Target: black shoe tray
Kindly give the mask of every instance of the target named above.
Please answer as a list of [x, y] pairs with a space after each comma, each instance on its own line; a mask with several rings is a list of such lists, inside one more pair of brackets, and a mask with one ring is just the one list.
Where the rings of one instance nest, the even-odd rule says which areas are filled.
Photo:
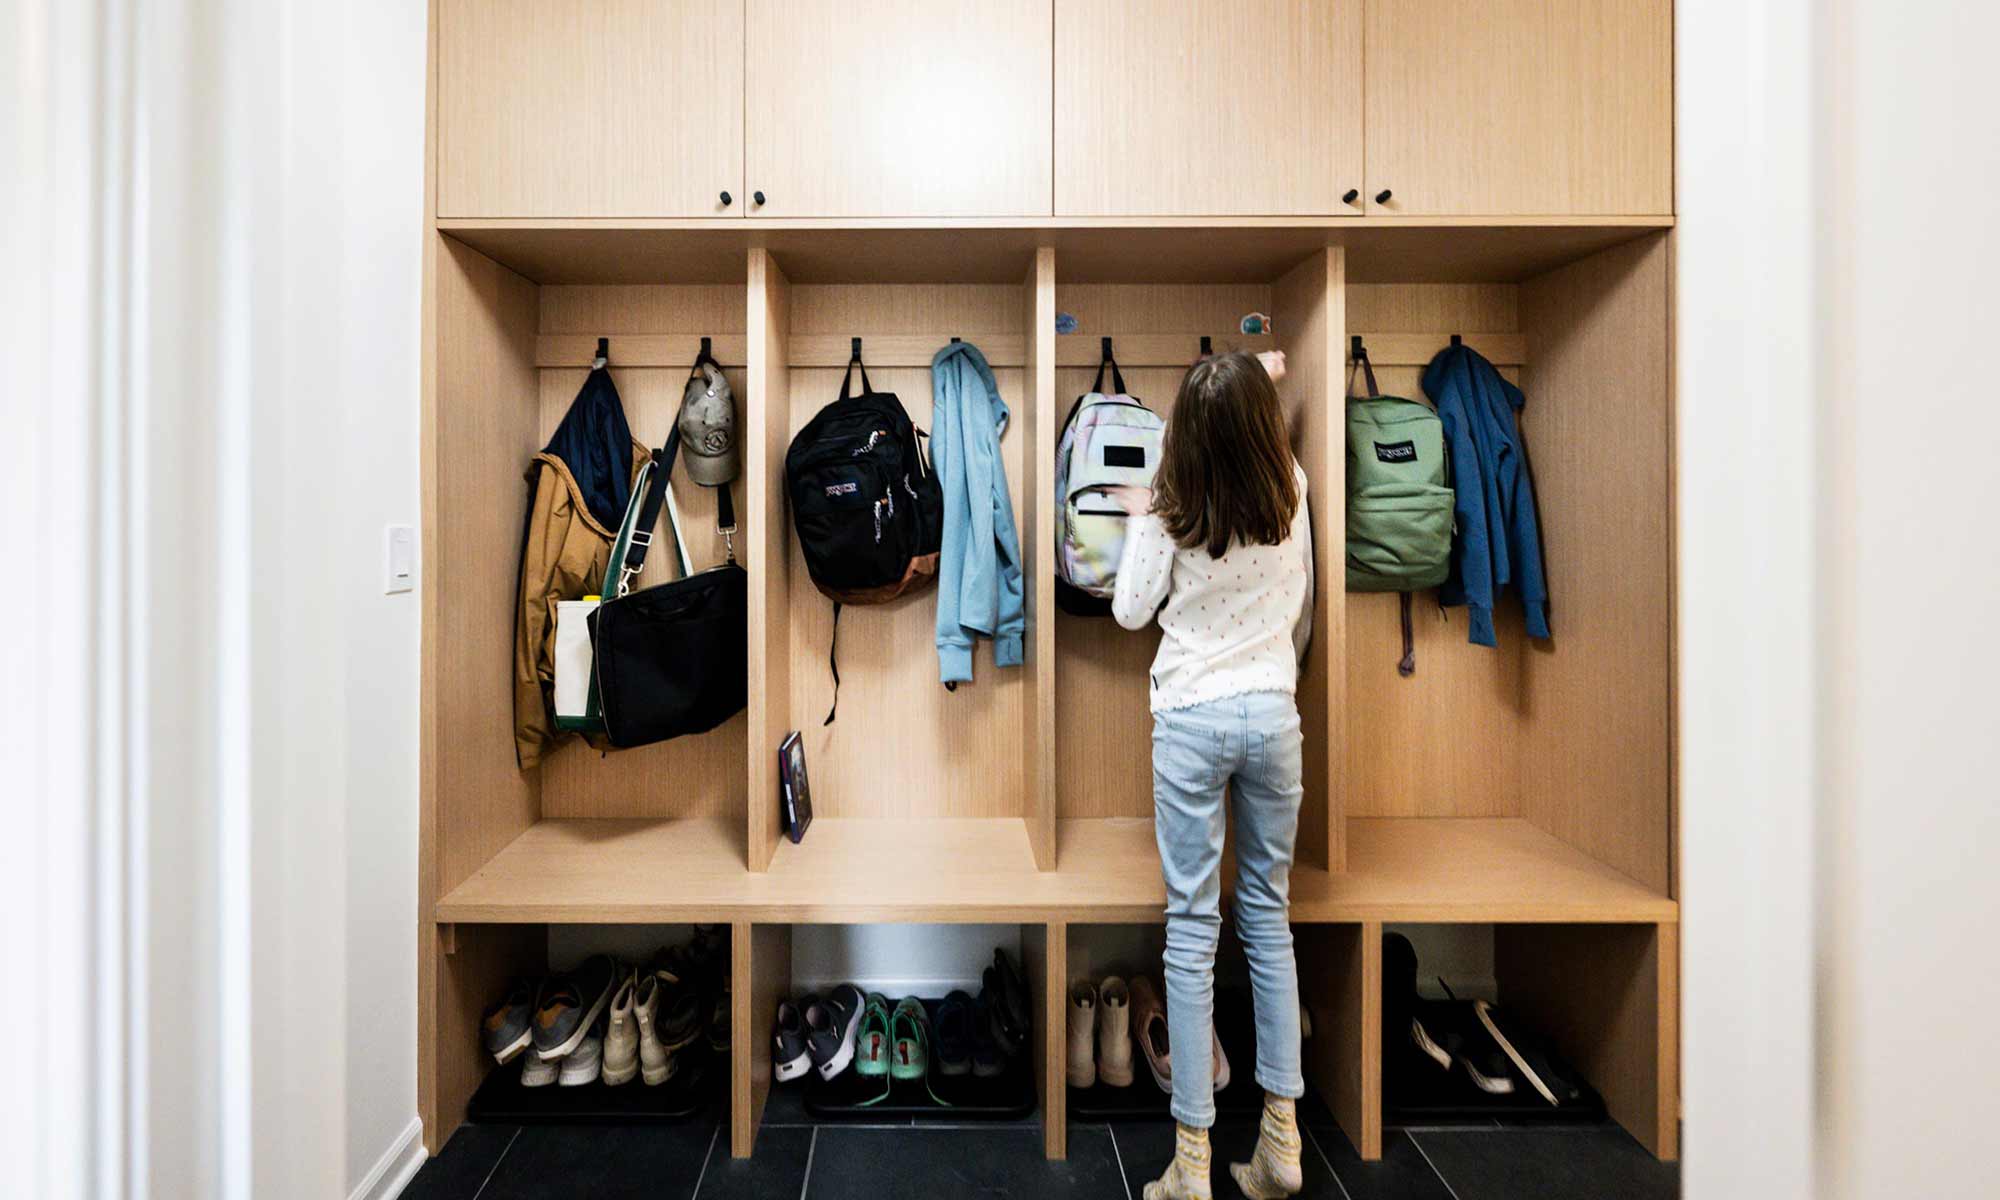
[[683, 1122], [727, 1101], [728, 1058], [705, 1048], [685, 1052], [673, 1077], [658, 1086], [647, 1086], [640, 1076], [614, 1087], [600, 1081], [566, 1087], [556, 1083], [530, 1088], [520, 1085], [520, 1074], [526, 1054], [490, 1071], [467, 1105], [467, 1121], [516, 1124], [638, 1124]]
[[[1396, 1125], [1489, 1121], [1575, 1123], [1600, 1122], [1609, 1119], [1602, 1097], [1577, 1071], [1543, 1043], [1538, 1047], [1559, 1075], [1576, 1083], [1578, 1095], [1565, 1103], [1553, 1106], [1524, 1081], [1517, 1078], [1514, 1092], [1498, 1096], [1480, 1090], [1457, 1062], [1447, 1074], [1413, 1049], [1400, 1053], [1391, 1047], [1384, 1047], [1384, 1102], [1386, 1123]], [[1469, 1010], [1470, 1001], [1432, 1003], [1462, 1005]]]
[[[858, 1076], [852, 1065], [832, 1080], [823, 1080], [814, 1070], [804, 1080], [804, 1108], [812, 1117], [829, 1120], [877, 1121], [895, 1118], [927, 1118], [943, 1121], [995, 1121], [1023, 1119], [1035, 1112], [1037, 1101], [1033, 1075], [1026, 1053], [1039, 1044], [1032, 1032], [1023, 1053], [1008, 1058], [1000, 1074], [984, 1078], [970, 1073], [951, 1077], [941, 1073], [933, 1061], [928, 1089], [924, 1080], [892, 1080], [884, 1097], [883, 1079]], [[935, 1025], [939, 999], [923, 999]]]
[[[1263, 1092], [1255, 1080], [1255, 1047], [1254, 1014], [1249, 994], [1229, 988], [1215, 992], [1216, 1031], [1230, 1065], [1230, 1084], [1213, 1095], [1218, 1115], [1254, 1114], [1262, 1110]], [[1089, 1088], [1069, 1087], [1067, 1108], [1072, 1119], [1088, 1122], [1139, 1120], [1171, 1120], [1170, 1095], [1156, 1084], [1144, 1055], [1135, 1041], [1133, 1052], [1134, 1080], [1128, 1087], [1114, 1087], [1100, 1081]]]

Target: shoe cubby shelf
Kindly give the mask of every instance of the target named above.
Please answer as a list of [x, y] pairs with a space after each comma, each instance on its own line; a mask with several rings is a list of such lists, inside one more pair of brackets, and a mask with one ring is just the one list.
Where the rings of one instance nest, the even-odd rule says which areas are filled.
[[[1674, 886], [1672, 870], [1669, 234], [1661, 220], [1369, 220], [789, 222], [437, 221], [427, 246], [420, 1076], [427, 1140], [441, 1146], [485, 1075], [475, 1037], [480, 1008], [511, 974], [540, 967], [551, 923], [731, 923], [736, 1035], [729, 1066], [733, 1149], [749, 1153], [770, 1082], [766, 1022], [789, 983], [791, 929], [809, 924], [991, 922], [1020, 925], [1045, 1037], [1035, 1074], [1049, 1153], [1063, 1153], [1062, 1023], [1069, 929], [1159, 922], [1165, 899], [1152, 829], [1146, 670], [1158, 636], [1056, 611], [1050, 487], [1059, 427], [1109, 336], [1131, 391], [1164, 414], [1198, 346], [1285, 350], [1290, 370], [1280, 385], [1309, 484], [1318, 570], [1313, 642], [1300, 682], [1307, 778], [1291, 897], [1308, 991], [1326, 1000], [1315, 1083], [1367, 1156], [1380, 1152], [1379, 938], [1383, 922], [1496, 922], [1549, 965], [1544, 1010], [1567, 1013], [1613, 1114], [1662, 1154], [1671, 1154]], [[749, 709], [711, 733], [609, 755], [572, 742], [525, 771], [516, 764], [512, 684], [524, 469], [572, 401], [599, 336], [635, 437], [657, 445], [672, 422], [699, 338], [709, 338], [737, 396], [743, 457], [736, 550], [750, 576]], [[787, 520], [780, 471], [791, 436], [837, 392], [850, 338], [859, 336], [874, 387], [898, 394], [918, 425], [930, 425], [930, 354], [956, 336], [985, 351], [1012, 416], [1001, 447], [1027, 570], [1026, 663], [1003, 671], [980, 649], [972, 683], [947, 694], [937, 682], [932, 591], [841, 615], [839, 717], [830, 727], [832, 608], [812, 587]], [[1342, 592], [1343, 405], [1349, 338], [1359, 334], [1386, 393], [1420, 397], [1423, 364], [1456, 333], [1523, 386], [1557, 637], [1531, 644], [1516, 606], [1497, 608], [1498, 648], [1467, 645], [1464, 612], [1417, 605], [1417, 674], [1403, 679], [1395, 598]], [[805, 736], [817, 821], [797, 846], [778, 832], [775, 747], [792, 728]], [[675, 496], [696, 564], [720, 562], [713, 493], [677, 480]], [[1247, 313], [1266, 314], [1271, 334], [1237, 333]], [[654, 555], [641, 585], [666, 578], [668, 555]]]
[[[754, 874], [729, 865], [740, 855], [740, 832], [721, 820], [550, 820], [538, 822], [438, 903], [436, 919], [447, 922], [672, 923], [743, 918], [796, 923], [1051, 921], [1115, 924], [1158, 922], [1165, 899], [1152, 823], [1140, 818], [1075, 819], [1058, 822], [1059, 868], [1038, 870], [1020, 821], [1002, 818], [827, 819], [816, 822], [805, 843], [781, 845], [769, 871]], [[1349, 820], [1347, 871], [1297, 867], [1292, 875], [1292, 912], [1296, 922], [1654, 922], [1675, 920], [1676, 904], [1519, 818], [1369, 818]]]

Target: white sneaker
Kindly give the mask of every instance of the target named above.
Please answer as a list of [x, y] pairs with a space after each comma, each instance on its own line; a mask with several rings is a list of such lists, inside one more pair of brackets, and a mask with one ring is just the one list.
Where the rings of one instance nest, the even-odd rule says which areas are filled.
[[604, 1036], [602, 1077], [605, 1084], [615, 1086], [628, 1082], [637, 1075], [640, 1067], [639, 1055], [640, 1035], [635, 1014], [636, 977], [628, 974], [615, 991], [609, 1006], [607, 1028]]
[[534, 1054], [522, 1055], [520, 1085], [526, 1088], [542, 1087], [555, 1083], [558, 1075], [560, 1064], [559, 1060], [545, 1060]]
[[558, 1083], [562, 1087], [582, 1086], [596, 1081], [600, 1076], [602, 1061], [603, 1039], [593, 1033], [585, 1037], [574, 1051], [561, 1060]]

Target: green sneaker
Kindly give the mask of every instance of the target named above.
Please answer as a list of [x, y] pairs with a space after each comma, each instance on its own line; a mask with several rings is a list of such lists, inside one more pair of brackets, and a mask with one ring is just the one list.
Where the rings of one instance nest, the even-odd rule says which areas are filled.
[[887, 998], [878, 993], [870, 993], [866, 998], [855, 1044], [853, 1067], [856, 1074], [863, 1077], [883, 1078], [886, 1083], [891, 1071], [892, 1052], [891, 1011]]
[[890, 1073], [895, 1080], [927, 1079], [931, 1035], [928, 1014], [921, 1001], [912, 996], [899, 1001], [891, 1016], [892, 1047]]

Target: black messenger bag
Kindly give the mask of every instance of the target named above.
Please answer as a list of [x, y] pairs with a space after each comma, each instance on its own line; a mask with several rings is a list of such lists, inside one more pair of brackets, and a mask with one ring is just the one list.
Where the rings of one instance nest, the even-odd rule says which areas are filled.
[[[628, 542], [615, 596], [607, 596], [589, 617], [599, 701], [609, 742], [618, 748], [630, 748], [716, 728], [747, 706], [747, 574], [733, 556], [734, 513], [728, 484], [716, 489], [718, 526], [728, 547], [727, 562], [692, 574], [671, 500], [670, 481], [679, 446], [678, 422], [662, 450], [656, 451], [633, 492], [620, 539]], [[653, 529], [664, 506], [683, 578], [636, 591], [628, 588], [643, 567]]]

